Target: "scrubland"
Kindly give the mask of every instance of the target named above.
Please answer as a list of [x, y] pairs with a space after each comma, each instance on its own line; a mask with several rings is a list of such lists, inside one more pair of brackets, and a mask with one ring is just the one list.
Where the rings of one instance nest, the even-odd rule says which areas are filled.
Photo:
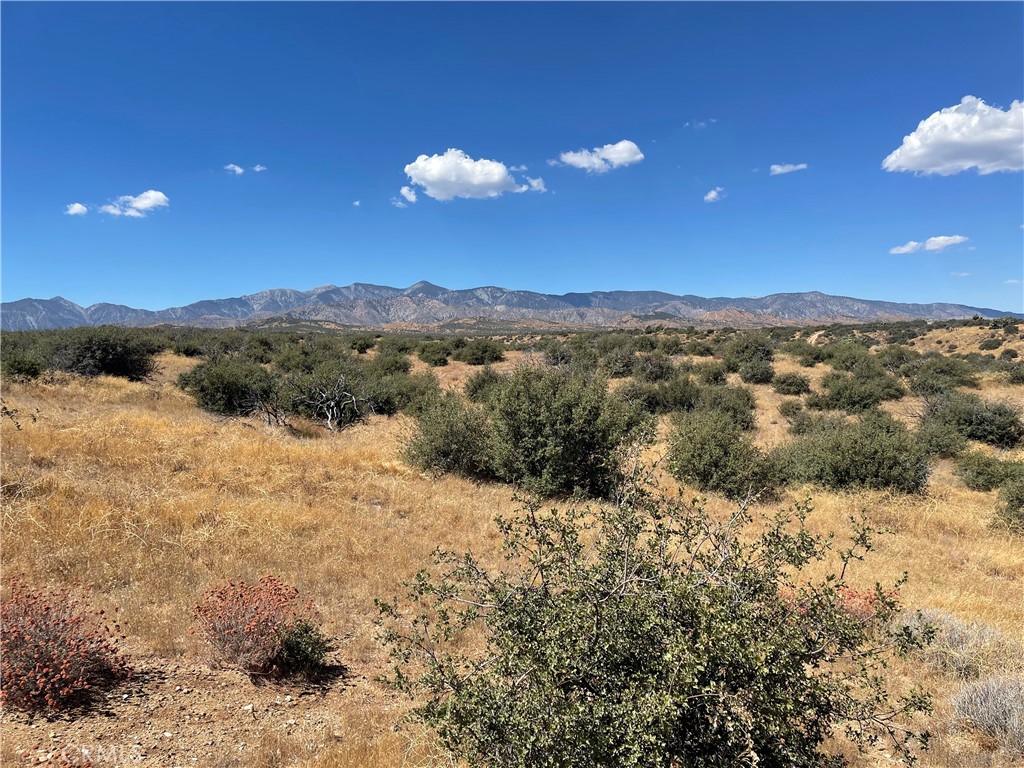
[[[61, 744], [92, 743], [99, 733], [108, 744], [143, 745], [141, 763], [159, 765], [433, 766], [447, 764], [422, 729], [395, 727], [409, 704], [377, 680], [389, 663], [376, 637], [374, 598], [396, 596], [439, 546], [496, 561], [500, 539], [493, 518], [513, 515], [519, 506], [511, 486], [431, 475], [408, 466], [401, 451], [413, 423], [407, 416], [375, 417], [337, 433], [295, 419], [293, 429], [204, 413], [173, 383], [195, 360], [163, 352], [158, 373], [145, 382], [55, 374], [32, 381], [5, 383], [2, 434], [3, 566], [5, 579], [20, 573], [33, 583], [77, 581], [94, 587], [98, 606], [118, 612], [130, 654], [152, 675], [138, 683], [132, 709], [111, 709], [52, 724], [5, 712], [2, 763], [11, 765]], [[954, 475], [951, 460], [937, 460], [924, 494], [906, 495], [880, 491], [832, 492], [807, 486], [787, 487], [770, 509], [811, 498], [810, 526], [817, 531], [846, 530], [849, 516], [860, 512], [889, 533], [859, 572], [864, 588], [910, 576], [901, 594], [906, 606], [980, 625], [1001, 637], [985, 671], [1022, 674], [1024, 664], [1024, 539], [995, 524], [996, 493], [969, 491]], [[255, 580], [264, 574], [276, 574], [317, 603], [327, 631], [340, 639], [335, 661], [345, 668], [336, 683], [309, 692], [279, 683], [256, 686], [242, 675], [208, 670], [206, 650], [188, 630], [199, 594], [229, 580]], [[1013, 760], [982, 734], [955, 723], [952, 702], [964, 681], [923, 656], [896, 661], [889, 673], [896, 689], [919, 683], [934, 695], [933, 748], [920, 756], [923, 766], [1000, 766]], [[767, 385], [750, 385], [758, 401], [753, 442], [767, 450], [789, 439], [778, 406], [786, 399]], [[932, 332], [913, 341], [918, 348], [976, 348], [985, 333], [967, 328]], [[995, 374], [983, 374], [979, 395], [1024, 407], [1024, 389]], [[475, 369], [455, 361], [434, 370], [443, 388], [460, 389]], [[908, 397], [883, 406], [899, 419], [912, 424], [922, 408], [920, 398]], [[827, 368], [806, 368], [780, 354], [775, 371], [803, 373], [817, 387]], [[494, 367], [505, 371], [537, 360], [530, 354], [513, 352]], [[881, 752], [847, 756], [857, 766], [892, 765]], [[665, 493], [699, 495], [660, 474]], [[726, 514], [734, 505], [714, 496], [706, 502], [712, 513]], [[158, 691], [169, 698], [159, 708], [145, 707], [142, 700]], [[666, 452], [662, 438], [645, 455], [655, 462]], [[199, 695], [179, 706], [176, 686]], [[1024, 460], [1020, 447], [1001, 456]], [[289, 695], [299, 706], [277, 705]]]

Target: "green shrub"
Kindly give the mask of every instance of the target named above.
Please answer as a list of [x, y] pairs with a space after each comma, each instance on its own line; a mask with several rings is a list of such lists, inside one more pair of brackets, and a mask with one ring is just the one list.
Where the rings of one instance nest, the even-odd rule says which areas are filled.
[[1019, 352], [1015, 349], [1011, 348], [1007, 348], [1002, 351], [999, 356], [999, 360], [1003, 361], [1007, 361], [1016, 360], [1020, 356]]
[[610, 378], [619, 378], [628, 376], [632, 374], [634, 369], [636, 358], [636, 354], [633, 347], [623, 345], [615, 348], [601, 358], [601, 368]]
[[912, 369], [909, 374], [911, 391], [917, 395], [931, 395], [961, 387], [978, 387], [977, 377], [970, 365], [961, 359], [942, 356], [934, 356], [911, 365]]
[[744, 383], [753, 384], [767, 384], [771, 383], [775, 375], [774, 368], [770, 363], [763, 361], [754, 361], [743, 364], [739, 369], [739, 374], [740, 378]]
[[215, 362], [201, 363], [178, 378], [178, 386], [195, 397], [198, 406], [205, 410], [222, 415], [247, 415], [257, 411], [265, 404], [279, 402], [279, 386], [268, 370], [259, 364], [237, 358], [223, 358]]
[[727, 415], [736, 425], [745, 430], [753, 429], [755, 425], [755, 417], [756, 401], [751, 391], [744, 387], [720, 386], [712, 386], [701, 389], [696, 404], [697, 409], [705, 411], [719, 411]]
[[34, 379], [46, 372], [46, 364], [40, 350], [34, 348], [29, 344], [22, 344], [12, 340], [11, 333], [2, 333], [0, 352], [0, 374], [5, 378], [13, 378]]
[[783, 352], [795, 358], [802, 367], [814, 367], [815, 365], [828, 359], [828, 353], [825, 347], [812, 345], [804, 339], [796, 339], [782, 344], [780, 348]]
[[757, 364], [771, 364], [774, 359], [773, 344], [768, 336], [759, 332], [751, 332], [737, 335], [722, 345], [720, 351], [722, 358], [729, 371], [736, 372], [747, 366], [753, 366], [753, 370], [763, 370], [763, 366]]
[[916, 433], [918, 444], [927, 455], [940, 458], [954, 458], [960, 455], [967, 447], [967, 439], [958, 431], [954, 425], [933, 420], [922, 421]]
[[438, 380], [430, 371], [416, 374], [398, 374], [368, 378], [365, 385], [366, 396], [372, 404], [375, 413], [389, 416], [402, 411], [414, 416], [425, 408], [440, 392]]
[[465, 403], [455, 393], [444, 393], [432, 401], [417, 417], [415, 429], [406, 446], [405, 455], [409, 462], [420, 468], [440, 473], [453, 473], [472, 478], [485, 478], [491, 476], [488, 455], [489, 425], [483, 410]]
[[663, 353], [655, 352], [638, 355], [633, 362], [633, 376], [640, 381], [653, 383], [667, 380], [672, 377], [675, 372], [671, 359]]
[[693, 409], [699, 397], [699, 388], [688, 376], [678, 375], [669, 380], [655, 384], [634, 381], [627, 383], [618, 390], [617, 394], [624, 400], [641, 408], [649, 413], [667, 413], [685, 411]]
[[882, 668], [893, 654], [923, 645], [922, 634], [908, 627], [889, 633], [901, 608], [892, 591], [879, 585], [865, 612], [853, 616], [845, 597], [851, 590], [846, 581], [873, 544], [872, 531], [858, 526], [848, 534], [856, 544], [836, 555], [831, 539], [806, 528], [807, 506], [761, 521], [741, 511], [720, 523], [699, 505], [646, 497], [628, 489], [614, 507], [541, 511], [535, 504], [498, 525], [505, 542], [497, 569], [464, 552], [437, 551], [433, 567], [409, 584], [406, 598], [377, 602], [382, 634], [395, 665], [388, 679], [418, 704], [412, 716], [435, 731], [452, 764], [492, 768], [543, 766], [562, 768], [726, 768], [756, 765], [801, 768], [842, 765], [836, 751], [854, 751], [855, 746], [827, 742], [845, 737], [866, 748], [881, 742], [896, 760], [911, 759], [912, 715], [928, 708], [928, 698], [917, 690], [902, 698], [889, 694]]
[[379, 377], [410, 373], [411, 368], [411, 362], [407, 356], [399, 354], [379, 354], [365, 364], [368, 375]]
[[778, 410], [781, 416], [788, 422], [792, 423], [794, 419], [804, 412], [802, 401], [796, 400], [785, 400], [779, 405]]
[[914, 350], [898, 344], [889, 344], [875, 352], [875, 358], [889, 374], [899, 374], [921, 357], [919, 353]]
[[719, 362], [712, 362], [697, 366], [696, 373], [701, 382], [708, 385], [719, 385], [724, 384], [727, 380], [728, 370], [724, 364]]
[[1010, 478], [1002, 487], [999, 492], [999, 497], [1001, 505], [997, 510], [997, 521], [1013, 532], [1024, 534], [1024, 475], [1018, 473], [1016, 476]]
[[905, 392], [900, 382], [888, 374], [863, 376], [856, 373], [845, 373], [832, 371], [822, 379], [823, 394], [814, 393], [808, 396], [807, 405], [813, 408], [828, 410], [844, 410], [850, 413], [861, 413], [875, 408], [884, 401], [899, 399], [904, 396]]
[[691, 340], [686, 343], [683, 348], [684, 353], [691, 356], [700, 357], [709, 357], [714, 355], [714, 349], [711, 344], [706, 341], [700, 340]]
[[467, 398], [471, 401], [477, 403], [485, 403], [497, 389], [506, 381], [506, 377], [499, 373], [489, 366], [485, 367], [471, 375], [465, 384], [464, 391]]
[[880, 367], [879, 363], [871, 358], [871, 354], [866, 346], [858, 341], [844, 340], [837, 343], [828, 345], [825, 349], [828, 356], [828, 363], [834, 370], [850, 372], [859, 366], [874, 363]]
[[870, 413], [859, 424], [830, 421], [821, 422], [794, 442], [777, 449], [777, 459], [790, 477], [835, 490], [858, 488], [890, 489], [906, 493], [918, 493], [924, 489], [930, 472], [927, 456], [905, 427], [885, 414]]
[[926, 402], [923, 418], [923, 423], [933, 422], [953, 428], [967, 439], [979, 441], [1001, 448], [1012, 448], [1018, 445], [1024, 437], [1024, 426], [1019, 409], [1008, 403], [984, 401], [973, 395], [957, 392], [951, 392], [932, 397]]
[[990, 338], [984, 340], [979, 343], [979, 349], [985, 351], [993, 350], [998, 348], [1003, 345], [1003, 340], [998, 338]]
[[504, 361], [504, 347], [498, 342], [488, 338], [476, 338], [469, 341], [462, 347], [454, 352], [453, 359], [471, 365], [484, 365]]
[[53, 337], [48, 364], [52, 368], [87, 376], [108, 375], [139, 381], [146, 379], [156, 370], [155, 355], [162, 347], [137, 329], [129, 329], [112, 326], [101, 326], [92, 328], [78, 328], [56, 332]]
[[1008, 382], [1011, 384], [1018, 384], [1016, 385], [1024, 384], [1024, 363], [1019, 363], [1010, 367], [1008, 371]]
[[777, 374], [772, 380], [772, 387], [778, 393], [784, 395], [801, 395], [810, 392], [810, 380], [805, 376], [795, 373]]
[[593, 496], [602, 496], [611, 492], [619, 478], [619, 450], [643, 421], [638, 410], [631, 408], [619, 398], [609, 396], [604, 379], [563, 373], [539, 368], [523, 368], [511, 374], [487, 401], [491, 424], [491, 464], [497, 477], [543, 495], [568, 494], [580, 491]]
[[1004, 461], [984, 453], [975, 450], [964, 455], [958, 460], [954, 471], [957, 477], [969, 488], [976, 491], [992, 491], [1015, 477], [1024, 476], [1024, 463], [1013, 461]]
[[670, 437], [667, 467], [676, 479], [696, 487], [701, 491], [721, 494], [732, 501], [741, 501], [759, 496], [773, 497], [782, 483], [777, 468], [762, 451], [743, 435], [741, 428], [726, 414], [720, 411], [696, 411], [677, 418], [674, 431]]
[[440, 341], [425, 342], [418, 350], [417, 355], [420, 360], [433, 367], [440, 367], [448, 365], [448, 358], [451, 353], [450, 346], [444, 342]]

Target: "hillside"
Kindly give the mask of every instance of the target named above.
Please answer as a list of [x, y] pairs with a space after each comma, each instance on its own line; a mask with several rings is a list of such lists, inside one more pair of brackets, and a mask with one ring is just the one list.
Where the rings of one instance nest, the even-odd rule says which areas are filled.
[[770, 325], [885, 321], [915, 319], [943, 320], [979, 316], [993, 318], [1013, 314], [1000, 310], [945, 303], [915, 304], [858, 299], [813, 292], [775, 294], [758, 298], [707, 298], [691, 295], [680, 296], [657, 291], [601, 291], [555, 295], [493, 287], [452, 290], [423, 281], [404, 289], [359, 283], [341, 287], [326, 285], [309, 290], [271, 289], [233, 298], [203, 300], [186, 306], [153, 311], [106, 303], [82, 307], [63, 298], [21, 300], [0, 304], [0, 324], [3, 330], [33, 330], [109, 324], [148, 326], [162, 323], [206, 327], [228, 327], [279, 318], [287, 322], [315, 321], [374, 328], [391, 324], [439, 324], [469, 318], [516, 322], [530, 321], [595, 326], [627, 325], [648, 322], [665, 322], [687, 325], [750, 327]]

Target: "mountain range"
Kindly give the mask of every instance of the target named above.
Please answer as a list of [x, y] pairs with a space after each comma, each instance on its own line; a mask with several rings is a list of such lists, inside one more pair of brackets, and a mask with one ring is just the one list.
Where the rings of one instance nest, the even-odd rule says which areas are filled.
[[305, 291], [280, 288], [232, 298], [212, 299], [155, 311], [102, 302], [85, 308], [63, 298], [39, 299], [28, 298], [0, 304], [0, 327], [4, 330], [48, 329], [109, 324], [136, 326], [167, 324], [207, 327], [229, 327], [280, 318], [286, 321], [319, 321], [365, 327], [399, 324], [431, 325], [466, 318], [481, 318], [504, 321], [540, 321], [596, 326], [609, 326], [656, 322], [747, 327], [780, 324], [815, 324], [827, 322], [864, 322], [918, 319], [940, 320], [979, 316], [998, 317], [1020, 314], [950, 303], [915, 304], [858, 299], [815, 292], [782, 293], [756, 298], [711, 298], [654, 291], [599, 291], [556, 295], [494, 287], [453, 290], [422, 281], [404, 289], [361, 283], [344, 286], [325, 285]]

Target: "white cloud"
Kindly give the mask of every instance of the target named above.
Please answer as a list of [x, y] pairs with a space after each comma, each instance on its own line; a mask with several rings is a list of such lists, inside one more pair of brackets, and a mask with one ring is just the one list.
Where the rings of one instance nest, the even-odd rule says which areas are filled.
[[267, 168], [267, 167], [260, 164], [255, 165], [251, 168], [255, 172], [262, 172], [268, 169]]
[[360, 200], [356, 200], [351, 204], [355, 207], [359, 207], [361, 206], [361, 202]]
[[[463, 150], [450, 148], [442, 155], [421, 155], [412, 163], [405, 166], [404, 170], [413, 185], [419, 186], [428, 197], [445, 202], [457, 198], [483, 199], [496, 198], [506, 192], [521, 193], [535, 188], [528, 184], [518, 184], [505, 164], [495, 160], [470, 158]], [[402, 196], [409, 200], [404, 190], [408, 189], [415, 199], [415, 191], [410, 187], [403, 187]]]
[[232, 174], [237, 175], [241, 175], [244, 173], [244, 169], [237, 165], [232, 163], [224, 166], [224, 170], [225, 170]]
[[535, 191], [543, 193], [547, 191], [543, 178], [533, 178], [526, 176], [526, 180], [531, 191]]
[[415, 190], [408, 186], [404, 186], [400, 189], [400, 193], [403, 198], [410, 203], [415, 203], [417, 200], [417, 195]]
[[408, 204], [399, 198], [395, 197], [391, 197], [390, 202], [393, 206], [397, 208], [404, 209], [408, 208]]
[[968, 272], [950, 272], [950, 276], [958, 278], [963, 278], [968, 277], [972, 274]]
[[703, 198], [706, 203], [713, 203], [721, 200], [725, 189], [721, 187], [716, 187], [708, 192]]
[[163, 193], [156, 190], [148, 190], [136, 196], [125, 195], [118, 198], [115, 203], [105, 205], [100, 208], [101, 212], [116, 216], [124, 216], [132, 218], [143, 218], [149, 212], [158, 208], [169, 206], [169, 198]]
[[511, 166], [509, 168], [510, 171], [518, 172], [522, 172], [528, 170], [528, 166], [524, 164]]
[[957, 105], [942, 109], [921, 121], [914, 132], [904, 137], [902, 145], [884, 159], [882, 167], [889, 172], [906, 171], [922, 174], [953, 175], [975, 167], [980, 176], [1003, 171], [1021, 171], [1024, 167], [1024, 102], [1014, 101], [1006, 111], [986, 104], [983, 100], [968, 95]]
[[65, 215], [77, 216], [84, 215], [88, 212], [88, 208], [84, 205], [76, 202], [76, 203], [69, 204], [64, 212]]
[[912, 240], [901, 246], [893, 247], [888, 252], [895, 255], [913, 253], [923, 250], [931, 252], [935, 252], [943, 250], [951, 246], [961, 244], [968, 241], [968, 237], [960, 235], [955, 235], [951, 236], [937, 236], [931, 237], [923, 242], [914, 241]]
[[1011, 285], [1019, 285], [1023, 282], [1019, 279], [1009, 279], [1005, 281], [1004, 280], [1004, 284]]
[[[644, 159], [644, 155], [634, 142], [627, 140], [623, 140], [613, 144], [607, 144], [602, 147], [597, 147], [591, 150], [582, 149], [575, 151], [562, 152], [559, 157], [559, 161], [563, 164], [585, 170], [589, 173], [605, 173], [615, 168], [638, 163]], [[547, 161], [553, 165], [558, 161]]]
[[770, 167], [770, 176], [786, 174], [807, 169], [809, 164], [805, 163], [800, 163], [798, 164], [772, 164]]

